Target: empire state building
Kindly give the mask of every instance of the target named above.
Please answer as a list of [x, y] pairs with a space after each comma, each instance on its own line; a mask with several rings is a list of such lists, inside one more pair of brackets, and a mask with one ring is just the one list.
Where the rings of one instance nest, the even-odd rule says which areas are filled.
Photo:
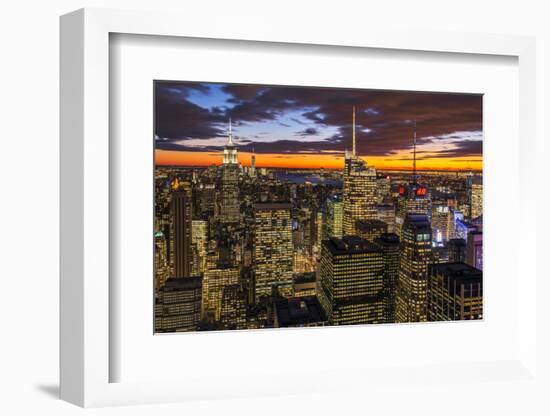
[[230, 223], [239, 222], [240, 217], [239, 204], [239, 171], [237, 150], [232, 138], [231, 119], [229, 125], [229, 131], [228, 140], [224, 148], [221, 185], [220, 220], [225, 223]]
[[343, 179], [343, 235], [356, 235], [356, 224], [357, 220], [370, 219], [377, 219], [377, 214], [375, 208], [376, 176], [376, 170], [372, 167], [368, 167], [364, 160], [357, 156], [356, 149], [355, 120], [355, 107], [353, 107], [352, 152], [346, 151], [344, 172]]

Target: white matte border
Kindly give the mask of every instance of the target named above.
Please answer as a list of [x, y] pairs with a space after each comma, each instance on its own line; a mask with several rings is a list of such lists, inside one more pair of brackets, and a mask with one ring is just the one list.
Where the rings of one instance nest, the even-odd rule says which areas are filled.
[[[64, 399], [83, 405], [98, 405], [181, 400], [187, 398], [216, 396], [216, 392], [195, 390], [188, 383], [108, 383], [108, 246], [108, 82], [108, 32], [117, 32], [179, 36], [241, 38], [230, 25], [205, 29], [199, 22], [187, 21], [185, 26], [181, 24], [185, 16], [171, 14], [98, 10], [86, 10], [69, 15], [63, 18], [62, 58], [67, 55], [62, 64], [65, 75], [74, 76], [84, 89], [84, 97], [75, 92], [62, 96], [62, 147], [61, 158], [66, 167], [64, 174], [82, 177], [83, 195], [69, 195], [70, 190], [62, 184], [61, 206], [67, 210], [84, 205], [82, 227], [71, 230], [62, 224], [61, 235], [62, 252], [68, 253], [71, 245], [76, 245], [73, 251], [82, 253], [83, 260], [75, 259], [72, 269], [62, 263], [61, 271], [62, 325], [61, 329], [62, 361], [61, 395]], [[402, 49], [501, 54], [520, 57], [520, 152], [522, 195], [532, 188], [525, 173], [533, 163], [535, 114], [534, 42], [528, 38], [473, 34], [439, 34], [416, 32], [388, 32], [378, 29], [362, 29], [359, 34], [353, 27], [329, 36], [319, 28], [304, 32], [289, 30], [281, 32], [273, 25], [268, 24], [248, 35], [251, 39], [309, 43], [379, 47]], [[536, 344], [535, 331], [535, 251], [523, 244], [518, 249], [522, 270], [529, 272], [521, 278], [525, 283], [518, 292], [520, 316], [532, 317], [527, 325], [520, 325], [521, 332], [518, 359], [533, 371]], [[526, 238], [534, 237], [535, 217], [520, 218], [521, 226], [528, 226]], [[82, 32], [81, 44], [73, 45], [63, 41]], [[70, 139], [82, 143], [82, 154], [67, 145]], [[64, 317], [83, 315], [79, 332], [77, 324]], [[66, 160], [81, 157], [84, 165], [67, 165]], [[76, 107], [75, 114], [83, 116], [67, 118], [70, 106]], [[296, 383], [283, 383], [277, 392], [281, 393]], [[75, 126], [72, 137], [63, 136], [69, 126]], [[360, 385], [367, 382], [363, 377], [349, 379]], [[81, 288], [76, 291], [69, 279], [75, 279]], [[258, 386], [248, 392], [254, 394], [263, 390]], [[521, 198], [522, 212], [528, 212]], [[231, 389], [220, 396], [232, 396]], [[339, 376], [354, 375], [340, 371]]]
[[[206, 377], [213, 386], [220, 383], [220, 374], [228, 375], [227, 383], [247, 385], [246, 381], [277, 374], [300, 379], [306, 374], [315, 379], [321, 371], [430, 364], [508, 360], [517, 356], [518, 341], [516, 288], [518, 284], [517, 253], [509, 250], [509, 229], [501, 226], [519, 211], [518, 199], [510, 199], [508, 189], [519, 189], [519, 162], [515, 148], [518, 141], [518, 79], [517, 60], [511, 57], [448, 54], [443, 56], [434, 53], [249, 42], [113, 35], [111, 39], [111, 115], [113, 119], [111, 131], [111, 257], [118, 267], [111, 269], [111, 280], [118, 289], [112, 303], [119, 306], [112, 317], [112, 350], [118, 358], [111, 368], [111, 380], [119, 382], [143, 382]], [[414, 325], [378, 325], [312, 328], [177, 334], [152, 336], [153, 216], [153, 156], [151, 151], [153, 126], [153, 83], [154, 79], [216, 81], [276, 85], [312, 85], [322, 87], [345, 87], [483, 94], [483, 117], [485, 165], [484, 250], [484, 321]], [[502, 262], [498, 253], [507, 252], [506, 262]]]

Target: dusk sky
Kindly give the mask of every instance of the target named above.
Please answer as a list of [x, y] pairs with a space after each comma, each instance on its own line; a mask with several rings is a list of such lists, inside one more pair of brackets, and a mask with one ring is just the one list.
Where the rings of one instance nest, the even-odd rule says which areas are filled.
[[343, 152], [351, 147], [352, 106], [356, 106], [356, 133], [358, 154], [377, 168], [410, 169], [414, 120], [417, 124], [417, 165], [419, 169], [482, 170], [482, 95], [405, 92], [392, 91], [203, 83], [155, 81], [155, 135], [156, 163], [160, 165], [204, 166], [221, 163], [223, 147], [227, 140], [229, 117], [232, 121], [234, 142], [238, 147], [240, 162], [249, 166], [251, 153], [256, 152], [257, 167], [278, 167], [343, 168]]

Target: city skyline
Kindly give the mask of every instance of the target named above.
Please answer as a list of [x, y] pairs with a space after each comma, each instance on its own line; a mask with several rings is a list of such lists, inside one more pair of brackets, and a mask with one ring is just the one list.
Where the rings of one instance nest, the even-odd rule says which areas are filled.
[[417, 141], [417, 170], [466, 171], [482, 171], [482, 95], [466, 94], [370, 90], [207, 83], [155, 81], [155, 161], [158, 166], [209, 166], [222, 164], [221, 153], [227, 136], [229, 119], [232, 118], [234, 143], [239, 148], [240, 164], [250, 167], [252, 154], [256, 154], [256, 166], [276, 168], [341, 169], [344, 164], [344, 151], [351, 148], [351, 105], [356, 106], [357, 155], [376, 169], [410, 170], [412, 162], [412, 138], [416, 121]]
[[[473, 122], [481, 117], [481, 108], [469, 117], [472, 130], [466, 134], [448, 133], [449, 129], [467, 125], [464, 112], [472, 105], [472, 96], [452, 96], [458, 102], [443, 111], [434, 104], [449, 101], [451, 96], [393, 92], [394, 116], [380, 116], [391, 100], [384, 94], [384, 106], [363, 111], [357, 101], [367, 99], [374, 91], [307, 89], [307, 96], [324, 97], [325, 104], [300, 115], [313, 123], [325, 107], [321, 124], [336, 131], [330, 139], [323, 138], [321, 129], [305, 134], [295, 131], [296, 140], [278, 140], [279, 134], [292, 134], [292, 124], [282, 124], [277, 135], [248, 140], [242, 137], [248, 129], [258, 128], [255, 123], [281, 123], [281, 117], [288, 117], [288, 106], [302, 108], [306, 89], [300, 88], [291, 101], [288, 87], [252, 87], [237, 90], [243, 99], [228, 98], [227, 84], [216, 84], [214, 94], [203, 85], [193, 85], [198, 92], [167, 91], [169, 96], [178, 95], [177, 108], [192, 97], [195, 113], [186, 114], [183, 123], [172, 110], [155, 102], [159, 129], [179, 139], [162, 140], [155, 136], [156, 149], [195, 155], [182, 166], [155, 165], [155, 273], [155, 332], [180, 332], [466, 320], [483, 319], [483, 172], [422, 172], [422, 161], [437, 159], [444, 164], [481, 149], [481, 133]], [[384, 171], [368, 161], [370, 151], [382, 158], [404, 152], [405, 171]], [[416, 107], [407, 122], [390, 126], [400, 107]], [[319, 165], [321, 153], [343, 163], [332, 170]], [[263, 95], [276, 89], [282, 102], [262, 106]], [[283, 170], [261, 164], [275, 154], [281, 159]], [[367, 128], [361, 118], [372, 112], [379, 130]], [[228, 122], [221, 139], [214, 129], [228, 116]], [[314, 162], [307, 171], [303, 162], [295, 166], [295, 155]], [[386, 130], [400, 131], [404, 139], [392, 141]], [[336, 115], [340, 109], [348, 115], [337, 128]], [[207, 108], [209, 119], [201, 119], [199, 102]], [[427, 136], [426, 125], [439, 132], [439, 136]], [[244, 153], [250, 163], [243, 163], [243, 149], [254, 148], [254, 153]], [[234, 106], [220, 108], [220, 97]], [[198, 168], [213, 154], [215, 162]], [[252, 100], [253, 104], [246, 111], [239, 107]], [[372, 146], [366, 143], [365, 136], [372, 136]], [[452, 114], [456, 122], [443, 121]], [[211, 136], [196, 140], [201, 133]], [[169, 118], [178, 123], [169, 127]]]

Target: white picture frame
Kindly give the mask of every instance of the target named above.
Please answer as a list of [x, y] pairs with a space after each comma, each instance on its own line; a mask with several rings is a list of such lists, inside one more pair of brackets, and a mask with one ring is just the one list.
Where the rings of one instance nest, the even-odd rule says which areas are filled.
[[[238, 390], [243, 386], [228, 386], [209, 392], [204, 391], [205, 383], [194, 381], [167, 381], [139, 383], [111, 382], [109, 367], [117, 357], [110, 348], [110, 281], [109, 237], [110, 217], [109, 194], [111, 161], [109, 157], [109, 35], [115, 33], [162, 36], [273, 42], [285, 44], [330, 45], [337, 47], [376, 48], [392, 50], [427, 51], [442, 53], [498, 55], [517, 57], [519, 67], [519, 115], [520, 213], [528, 213], [535, 190], [527, 175], [535, 160], [536, 114], [535, 39], [528, 37], [484, 34], [381, 31], [367, 28], [350, 28], [335, 35], [314, 28], [305, 32], [294, 30], [281, 31], [274, 25], [267, 24], [260, 30], [240, 27], [238, 32], [230, 23], [210, 28], [178, 14], [96, 9], [82, 9], [61, 17], [61, 308], [60, 312], [61, 326], [60, 350], [61, 398], [82, 407], [181, 401], [200, 398], [339, 390], [343, 387], [340, 383], [315, 382], [313, 374], [304, 389], [304, 380], [288, 381], [282, 376], [273, 376], [273, 380], [264, 387], [251, 382], [246, 393]], [[524, 283], [517, 294], [517, 319], [523, 324], [519, 326], [517, 354], [504, 361], [466, 364], [443, 363], [439, 366], [419, 366], [416, 370], [422, 382], [433, 380], [436, 374], [450, 372], [460, 379], [469, 380], [471, 373], [490, 374], [492, 380], [502, 374], [505, 379], [538, 383], [536, 353], [537, 344], [536, 289], [535, 252], [524, 242], [535, 241], [536, 218], [532, 215], [521, 215], [522, 236], [519, 246], [519, 263], [528, 271], [522, 279]], [[349, 377], [354, 380], [357, 390], [381, 380], [390, 380], [388, 374], [396, 375], [395, 369], [372, 369], [368, 376], [360, 371], [343, 368], [333, 371], [334, 378]], [[277, 391], [272, 388], [279, 380], [283, 386]], [[485, 377], [474, 378], [469, 382], [480, 383]]]

